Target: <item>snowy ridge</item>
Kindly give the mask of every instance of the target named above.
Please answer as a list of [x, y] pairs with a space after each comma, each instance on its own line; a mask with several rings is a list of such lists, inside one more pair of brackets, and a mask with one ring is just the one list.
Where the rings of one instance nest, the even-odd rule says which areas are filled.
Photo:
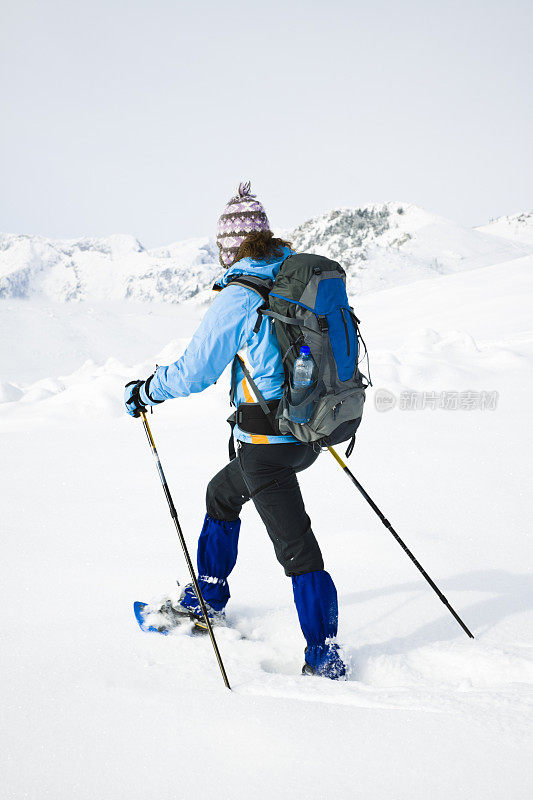
[[525, 244], [533, 245], [533, 211], [523, 212], [508, 216], [504, 216], [493, 220], [487, 225], [476, 228], [477, 231], [494, 235], [520, 243]]
[[[118, 300], [180, 303], [195, 297], [202, 301], [221, 270], [215, 240], [207, 238], [187, 240], [147, 251], [138, 240], [128, 235], [53, 241], [42, 237], [0, 233], [0, 298], [44, 298], [60, 302]], [[407, 283], [432, 276], [476, 268], [521, 257], [533, 251], [533, 241], [504, 238], [492, 228], [471, 230], [410, 204], [392, 202], [355, 209], [346, 208], [329, 211], [284, 234], [297, 250], [318, 253], [340, 261], [347, 271], [349, 290], [357, 294]]]

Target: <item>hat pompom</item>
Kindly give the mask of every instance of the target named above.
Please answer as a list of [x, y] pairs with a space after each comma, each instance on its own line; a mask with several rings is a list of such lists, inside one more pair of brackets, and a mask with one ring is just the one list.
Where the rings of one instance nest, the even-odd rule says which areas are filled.
[[251, 182], [249, 181], [239, 183], [238, 190], [238, 196], [242, 198], [247, 197], [255, 197], [255, 195], [251, 194]]

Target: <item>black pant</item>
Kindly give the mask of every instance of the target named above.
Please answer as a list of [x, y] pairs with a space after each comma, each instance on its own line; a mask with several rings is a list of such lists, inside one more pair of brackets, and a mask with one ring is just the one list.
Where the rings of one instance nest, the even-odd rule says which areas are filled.
[[238, 520], [244, 502], [252, 499], [272, 541], [276, 556], [288, 576], [325, 569], [319, 545], [311, 529], [311, 523], [305, 509], [296, 474], [313, 464], [318, 455], [311, 447], [303, 444], [279, 444], [263, 445], [238, 442], [238, 456], [211, 479], [207, 489], [206, 503], [209, 516], [221, 520]]

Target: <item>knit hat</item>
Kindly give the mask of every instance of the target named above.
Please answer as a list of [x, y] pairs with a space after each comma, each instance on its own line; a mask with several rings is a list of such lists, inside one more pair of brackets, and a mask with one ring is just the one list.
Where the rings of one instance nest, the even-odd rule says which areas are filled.
[[220, 251], [220, 260], [227, 267], [231, 266], [240, 245], [251, 232], [258, 231], [266, 231], [270, 230], [269, 222], [263, 206], [250, 191], [250, 181], [240, 183], [236, 195], [230, 199], [218, 221], [217, 232], [217, 241]]

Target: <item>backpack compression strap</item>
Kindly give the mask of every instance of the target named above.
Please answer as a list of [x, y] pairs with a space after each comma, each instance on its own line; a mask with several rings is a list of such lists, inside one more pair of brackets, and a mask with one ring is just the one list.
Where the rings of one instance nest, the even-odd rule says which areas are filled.
[[276, 428], [276, 410], [270, 408], [253, 379], [243, 359], [237, 354], [235, 357], [238, 361], [245, 376], [263, 412], [269, 421], [274, 431]]
[[[240, 424], [244, 431], [251, 434], [256, 433], [276, 436], [280, 435], [277, 423], [276, 416], [280, 400], [266, 402], [241, 357], [237, 354], [234, 359], [232, 370], [232, 380], [230, 396], [232, 404], [234, 404], [235, 388], [235, 368], [236, 362], [240, 365], [244, 375], [257, 399], [260, 410], [259, 414], [263, 414], [263, 422], [258, 431], [254, 429], [254, 423], [261, 422], [254, 410], [258, 407], [253, 404], [242, 404], [230, 416], [227, 420], [231, 428], [231, 432], [228, 444], [230, 462], [236, 457], [233, 436], [235, 425]], [[267, 421], [266, 429], [263, 429]]]

